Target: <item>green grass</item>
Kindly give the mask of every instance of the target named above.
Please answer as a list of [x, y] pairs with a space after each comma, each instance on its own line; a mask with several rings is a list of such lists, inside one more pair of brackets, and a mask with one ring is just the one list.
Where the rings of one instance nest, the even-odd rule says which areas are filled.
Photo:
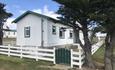
[[[58, 70], [58, 69], [48, 68], [47, 66], [53, 66], [53, 63], [50, 62], [42, 61], [39, 60], [39, 61], [36, 61], [32, 59], [24, 59], [23, 57], [21, 60], [19, 57], [9, 57], [4, 55], [0, 55], [0, 70]], [[42, 66], [42, 67], [41, 66]], [[43, 67], [44, 66], [44, 67]], [[45, 67], [46, 66], [46, 67]]]
[[[93, 56], [92, 56], [95, 61], [102, 63], [104, 63], [104, 59], [105, 49], [105, 45], [101, 45], [103, 46], [97, 50], [96, 53], [95, 52]], [[114, 49], [114, 52], [113, 53], [115, 58], [115, 47]]]
[[93, 56], [92, 56], [95, 61], [102, 63], [104, 63], [104, 55], [105, 49], [104, 45], [96, 51], [96, 54], [95, 52]]

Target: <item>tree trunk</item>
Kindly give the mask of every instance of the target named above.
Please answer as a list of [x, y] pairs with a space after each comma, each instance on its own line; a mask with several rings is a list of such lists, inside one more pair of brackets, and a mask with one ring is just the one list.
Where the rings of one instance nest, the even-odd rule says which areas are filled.
[[79, 30], [78, 30], [75, 28], [73, 28], [73, 32], [74, 36], [73, 34], [74, 38], [72, 39], [74, 39], [74, 43], [79, 43]]
[[114, 44], [113, 42], [114, 45], [112, 45], [112, 53], [113, 51], [112, 56], [112, 66], [113, 70], [115, 70], [115, 36], [114, 37], [113, 41], [114, 39]]
[[3, 32], [1, 26], [0, 28], [0, 45], [4, 44], [3, 43], [2, 40], [3, 42]]
[[0, 36], [0, 45], [2, 45], [2, 38]]
[[[113, 50], [113, 53], [112, 53], [112, 68], [113, 68], [113, 70], [115, 70], [115, 45], [114, 45], [114, 47], [112, 47], [113, 49], [112, 49]], [[114, 44], [115, 44], [115, 41], [114, 41]], [[114, 39], [115, 40], [115, 39]]]
[[93, 30], [90, 36], [90, 39], [91, 43], [91, 45], [96, 32], [94, 31]]
[[88, 37], [88, 32], [87, 25], [85, 28], [84, 26], [82, 30], [83, 32], [84, 40], [85, 44], [82, 44], [82, 43], [79, 36], [79, 29], [78, 31], [75, 26], [75, 29], [73, 26], [74, 36], [74, 43], [79, 43], [83, 50], [84, 50], [85, 54], [85, 62], [88, 67], [91, 68], [95, 69], [95, 67], [94, 63], [92, 59], [91, 48], [91, 43]]
[[111, 60], [112, 54], [112, 46], [110, 46], [110, 39], [111, 39], [109, 34], [108, 32], [105, 40], [105, 46], [106, 44], [105, 49], [105, 60], [104, 58], [105, 65], [105, 70], [112, 70], [112, 58]]
[[112, 52], [112, 66], [113, 70], [115, 70], [115, 31], [113, 31], [112, 33], [112, 37], [111, 40], [112, 38], [111, 42]]
[[89, 37], [88, 34], [87, 26], [83, 28], [85, 29], [81, 30], [83, 31], [84, 40], [85, 44], [84, 45], [85, 49], [84, 47], [85, 55], [85, 59], [86, 65], [90, 68], [96, 69], [94, 68], [96, 68], [92, 58], [91, 45], [91, 43], [88, 37]]

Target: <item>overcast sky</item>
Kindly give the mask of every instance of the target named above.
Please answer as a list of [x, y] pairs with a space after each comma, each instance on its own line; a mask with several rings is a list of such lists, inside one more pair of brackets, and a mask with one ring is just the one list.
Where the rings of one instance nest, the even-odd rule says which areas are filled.
[[8, 26], [12, 29], [16, 29], [16, 25], [15, 24], [11, 24], [11, 20], [12, 21], [19, 16], [28, 10], [29, 10], [42, 14], [49, 16], [53, 18], [57, 18], [55, 17], [60, 16], [55, 13], [58, 9], [59, 6], [60, 5], [55, 2], [51, 0], [0, 0], [0, 2], [4, 3], [5, 5], [6, 3], [6, 7], [5, 7], [7, 11], [13, 14], [13, 17], [9, 18], [6, 23], [5, 26]]

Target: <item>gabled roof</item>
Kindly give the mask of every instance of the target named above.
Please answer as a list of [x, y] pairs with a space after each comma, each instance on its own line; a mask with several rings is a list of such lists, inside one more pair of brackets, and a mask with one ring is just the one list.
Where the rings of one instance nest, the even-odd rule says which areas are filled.
[[22, 18], [29, 14], [33, 14], [34, 15], [43, 17], [51, 20], [55, 22], [59, 22], [60, 21], [53, 18], [49, 17], [48, 16], [37, 13], [30, 11], [28, 11], [26, 12], [17, 18], [13, 21], [12, 22], [12, 23], [16, 23], [22, 19], [24, 19]]

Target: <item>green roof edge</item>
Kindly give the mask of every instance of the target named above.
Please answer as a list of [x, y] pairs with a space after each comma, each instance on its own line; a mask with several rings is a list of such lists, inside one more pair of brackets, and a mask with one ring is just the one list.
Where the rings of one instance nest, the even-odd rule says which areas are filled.
[[56, 22], [58, 22], [60, 21], [53, 18], [49, 17], [48, 16], [37, 13], [30, 11], [26, 11], [25, 13], [18, 17], [13, 21], [12, 22], [12, 23], [16, 23], [22, 19], [24, 17], [29, 14], [32, 14], [43, 17], [50, 19]]

